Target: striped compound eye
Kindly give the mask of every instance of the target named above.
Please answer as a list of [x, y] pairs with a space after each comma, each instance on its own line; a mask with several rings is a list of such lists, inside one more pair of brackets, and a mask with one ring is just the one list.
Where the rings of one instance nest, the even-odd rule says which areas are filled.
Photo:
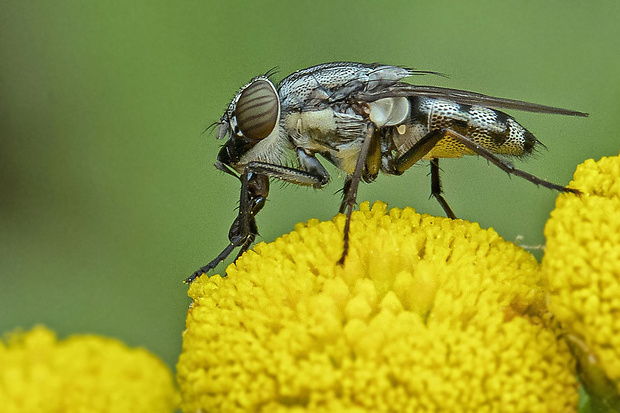
[[253, 140], [261, 140], [268, 136], [273, 130], [278, 120], [280, 108], [279, 99], [275, 88], [272, 83], [264, 79], [258, 79], [249, 85], [241, 94], [236, 105], [234, 113], [239, 131], [246, 137]]

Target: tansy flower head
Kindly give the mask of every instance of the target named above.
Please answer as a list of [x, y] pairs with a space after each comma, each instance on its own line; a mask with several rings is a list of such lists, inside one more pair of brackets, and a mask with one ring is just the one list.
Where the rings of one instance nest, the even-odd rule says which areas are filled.
[[343, 267], [336, 265], [342, 251], [343, 215], [325, 223], [312, 220], [270, 244], [261, 243], [228, 268], [226, 277], [201, 277], [188, 288], [193, 304], [188, 313], [182, 353], [177, 366], [184, 412], [221, 411], [398, 411], [575, 412], [578, 396], [572, 358], [565, 343], [556, 339], [546, 308], [537, 261], [529, 254], [500, 238], [493, 230], [482, 230], [477, 224], [417, 214], [411, 208], [387, 210], [386, 204], [376, 203], [371, 210], [366, 202], [352, 217], [351, 249]]
[[26, 333], [13, 333], [3, 344], [0, 340], [0, 404], [2, 413], [142, 412], [173, 412], [177, 402], [177, 396], [170, 371], [159, 359], [142, 349], [130, 349], [116, 340], [89, 335], [74, 336], [62, 341], [57, 341], [54, 333], [42, 327], [38, 327]]
[[590, 394], [602, 403], [620, 410], [620, 177], [620, 157], [608, 157], [596, 162], [590, 159], [577, 168], [571, 186], [583, 192], [581, 196], [561, 194], [545, 228], [547, 246], [543, 260], [543, 268], [550, 292], [550, 308], [565, 329], [565, 335], [580, 363], [581, 377]]

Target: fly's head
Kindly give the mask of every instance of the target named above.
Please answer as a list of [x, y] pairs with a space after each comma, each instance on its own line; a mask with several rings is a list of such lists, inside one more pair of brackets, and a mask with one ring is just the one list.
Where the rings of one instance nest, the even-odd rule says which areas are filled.
[[273, 83], [265, 76], [260, 76], [251, 80], [248, 84], [241, 88], [229, 105], [225, 113], [220, 119], [217, 129], [217, 139], [228, 138], [218, 155], [217, 163], [227, 165], [240, 172], [244, 165], [244, 155], [248, 154], [259, 142], [274, 134], [279, 133], [278, 127], [281, 106], [277, 91]]

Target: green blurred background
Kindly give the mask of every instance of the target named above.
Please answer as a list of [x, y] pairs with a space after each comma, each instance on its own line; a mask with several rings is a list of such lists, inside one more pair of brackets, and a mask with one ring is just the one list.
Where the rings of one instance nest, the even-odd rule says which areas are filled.
[[[618, 154], [620, 147], [620, 2], [551, 1], [547, 2], [379, 1], [236, 2], [232, 1], [103, 1], [2, 1], [0, 9], [0, 332], [42, 323], [58, 331], [61, 337], [74, 333], [96, 333], [119, 338], [131, 345], [147, 346], [173, 367], [179, 352], [188, 300], [183, 279], [223, 249], [239, 197], [239, 183], [212, 168], [220, 143], [205, 128], [219, 117], [236, 91], [252, 77], [278, 65], [277, 80], [295, 70], [323, 62], [342, 60], [390, 63], [446, 73], [451, 78], [417, 77], [411, 81], [463, 89], [590, 112], [589, 119], [511, 112], [549, 148], [518, 166], [551, 181], [567, 185], [577, 164], [586, 159]], [[442, 161], [445, 195], [458, 216], [494, 228], [509, 241], [521, 235], [525, 245], [543, 244], [543, 227], [557, 194], [505, 174], [479, 158]], [[323, 191], [273, 184], [269, 203], [258, 219], [263, 241], [270, 241], [310, 218], [330, 219], [339, 209], [341, 179], [332, 167], [334, 181]], [[396, 207], [412, 206], [422, 213], [441, 214], [441, 209], [429, 196], [428, 166], [416, 166], [401, 177], [380, 177], [377, 183], [361, 187], [359, 201], [381, 199]]]

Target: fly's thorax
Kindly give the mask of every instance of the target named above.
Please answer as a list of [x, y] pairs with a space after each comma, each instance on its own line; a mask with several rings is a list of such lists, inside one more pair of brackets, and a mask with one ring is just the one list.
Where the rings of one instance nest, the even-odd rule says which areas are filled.
[[326, 142], [337, 133], [337, 127], [335, 113], [330, 107], [322, 110], [318, 110], [288, 113], [284, 115], [283, 123], [284, 127], [289, 133], [296, 147], [301, 147], [316, 152], [321, 152], [321, 148], [324, 148]]
[[333, 62], [315, 66], [297, 71], [283, 79], [279, 86], [279, 92], [283, 110], [305, 109], [312, 107], [319, 109], [338, 100], [344, 100], [356, 92], [377, 89], [391, 85], [412, 74], [409, 69], [389, 65], [369, 64], [350, 62]]
[[338, 168], [349, 174], [353, 172], [362, 141], [364, 127], [366, 123], [361, 116], [339, 113], [330, 108], [320, 110], [288, 113], [284, 115], [282, 124], [288, 134], [293, 146], [297, 148], [302, 148], [309, 153], [322, 155]]
[[282, 123], [295, 147], [299, 147], [314, 153], [322, 153], [331, 150], [336, 150], [353, 142], [363, 140], [363, 134], [369, 122], [366, 117], [360, 115], [350, 110], [336, 110], [330, 107], [322, 110], [311, 110], [284, 114]]

